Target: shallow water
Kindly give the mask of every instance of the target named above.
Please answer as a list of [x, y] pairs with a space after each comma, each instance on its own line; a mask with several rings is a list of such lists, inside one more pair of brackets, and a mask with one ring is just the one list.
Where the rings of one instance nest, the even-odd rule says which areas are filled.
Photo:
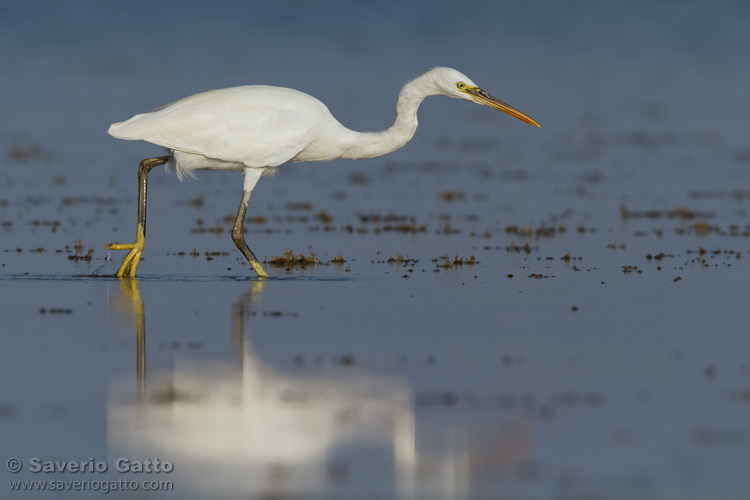
[[[21, 459], [23, 470], [13, 475], [3, 467], [4, 499], [101, 496], [101, 491], [11, 492], [10, 480], [171, 481], [174, 492], [111, 491], [116, 498], [431, 498], [510, 499], [741, 498], [750, 488], [746, 467], [750, 456], [750, 343], [745, 315], [750, 259], [750, 152], [746, 137], [747, 7], [737, 2], [710, 9], [702, 5], [585, 3], [562, 7], [477, 4], [487, 15], [453, 11], [451, 3], [369, 6], [223, 3], [219, 6], [143, 2], [126, 7], [100, 4], [3, 6], [2, 28], [2, 62], [11, 70], [0, 83], [5, 95], [18, 96], [3, 103], [0, 209], [0, 381], [0, 441], [7, 457]], [[185, 184], [157, 169], [150, 176], [147, 247], [135, 281], [111, 278], [124, 254], [103, 249], [104, 243], [131, 241], [135, 228], [137, 162], [162, 152], [150, 145], [115, 141], [104, 134], [107, 125], [196, 91], [243, 83], [271, 83], [299, 88], [320, 97], [346, 125], [364, 130], [386, 127], [401, 83], [436, 64], [454, 66], [543, 124], [539, 130], [488, 110], [435, 98], [424, 103], [415, 140], [393, 155], [368, 161], [289, 165], [259, 183], [248, 210], [248, 243], [260, 258], [315, 253], [316, 265], [265, 265], [271, 278], [258, 281], [228, 236], [241, 192], [241, 176], [208, 172]], [[32, 460], [106, 462], [107, 472], [32, 472]], [[116, 459], [169, 461], [173, 471], [145, 473], [116, 471]], [[153, 19], [161, 19], [171, 30], [155, 37]], [[477, 50], [465, 50], [470, 35]]]

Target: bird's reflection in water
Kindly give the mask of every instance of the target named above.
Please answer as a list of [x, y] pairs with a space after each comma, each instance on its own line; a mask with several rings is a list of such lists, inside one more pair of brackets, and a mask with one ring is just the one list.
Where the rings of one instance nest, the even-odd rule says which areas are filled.
[[[258, 359], [248, 340], [249, 326], [245, 321], [267, 284], [258, 280], [232, 307], [232, 334], [239, 362], [176, 361], [173, 371], [146, 375], [144, 306], [136, 280], [122, 281], [121, 312], [130, 304], [137, 337], [137, 398], [132, 398], [132, 382], [113, 389], [109, 404], [109, 439], [112, 452], [172, 461], [176, 467], [170, 478], [184, 490], [231, 497], [253, 495], [275, 498], [344, 494], [352, 498], [367, 497], [368, 493], [399, 498], [469, 498], [471, 478], [489, 465], [492, 470], [498, 457], [504, 463], [503, 443], [494, 443], [490, 454], [475, 454], [468, 431], [456, 431], [455, 426], [444, 426], [438, 432], [442, 444], [426, 443], [424, 454], [417, 451], [414, 404], [411, 392], [403, 381], [357, 371], [351, 367], [334, 370], [301, 370], [295, 374], [282, 372]], [[391, 470], [384, 469], [383, 460], [373, 459], [372, 450], [387, 450], [392, 459]], [[527, 453], [526, 433], [513, 430], [514, 438]]]
[[109, 297], [109, 306], [116, 319], [135, 329], [136, 335], [136, 375], [138, 400], [142, 402], [145, 392], [146, 370], [146, 331], [144, 305], [137, 279], [119, 280], [120, 294], [115, 293]]

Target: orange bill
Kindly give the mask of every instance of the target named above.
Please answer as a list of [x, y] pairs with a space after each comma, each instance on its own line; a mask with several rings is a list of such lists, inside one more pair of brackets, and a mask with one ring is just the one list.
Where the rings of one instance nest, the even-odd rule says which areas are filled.
[[481, 89], [477, 87], [469, 87], [464, 91], [471, 95], [474, 101], [478, 103], [504, 112], [518, 119], [535, 126], [540, 127], [538, 123], [524, 113], [496, 98]]

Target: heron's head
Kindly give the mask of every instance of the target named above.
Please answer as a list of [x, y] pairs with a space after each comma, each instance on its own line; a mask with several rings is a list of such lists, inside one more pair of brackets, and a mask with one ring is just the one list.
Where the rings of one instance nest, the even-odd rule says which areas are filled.
[[491, 95], [479, 87], [468, 77], [455, 69], [442, 67], [437, 67], [426, 74], [435, 86], [439, 94], [454, 98], [467, 100], [499, 110], [530, 124], [539, 127], [539, 124], [525, 114]]

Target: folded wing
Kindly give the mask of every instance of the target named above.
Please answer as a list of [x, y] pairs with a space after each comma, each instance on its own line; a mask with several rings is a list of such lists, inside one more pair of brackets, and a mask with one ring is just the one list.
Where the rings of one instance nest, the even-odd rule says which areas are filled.
[[231, 162], [242, 163], [250, 167], [277, 166], [292, 159], [315, 139], [317, 125], [322, 114], [330, 114], [322, 103], [309, 95], [291, 89], [263, 86], [248, 86], [212, 91], [194, 95], [144, 114], [139, 114], [124, 122], [113, 124], [108, 132], [115, 137], [128, 140], [144, 140], [170, 149], [199, 154], [210, 158]]

